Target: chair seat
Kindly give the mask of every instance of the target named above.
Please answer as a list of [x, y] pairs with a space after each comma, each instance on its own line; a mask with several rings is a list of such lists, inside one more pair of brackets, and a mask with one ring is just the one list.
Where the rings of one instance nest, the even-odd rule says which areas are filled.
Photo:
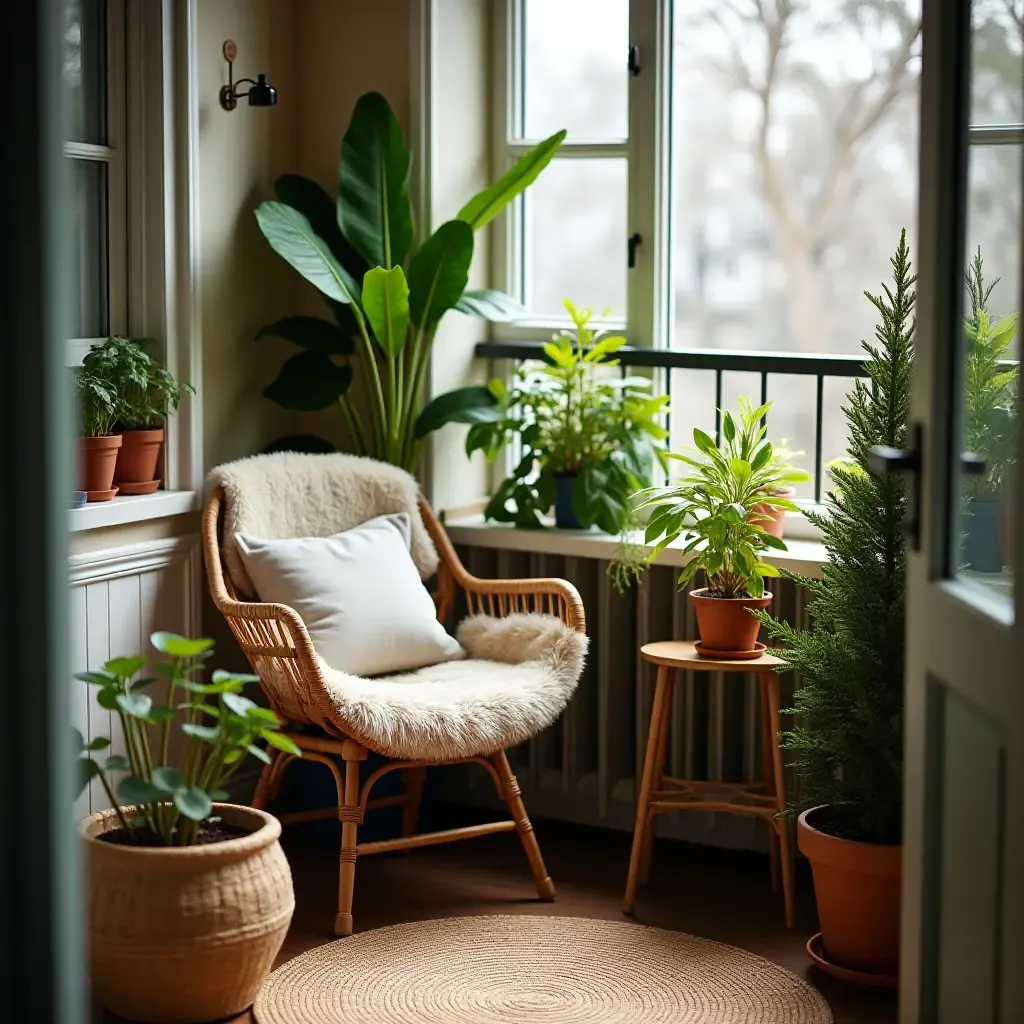
[[493, 753], [521, 743], [553, 723], [573, 695], [586, 658], [587, 638], [552, 615], [516, 614], [501, 619], [479, 614], [463, 621], [456, 635], [470, 657], [396, 675], [362, 679], [321, 664], [330, 700], [336, 703], [339, 720], [348, 723], [358, 740], [380, 753], [399, 759], [441, 761]]

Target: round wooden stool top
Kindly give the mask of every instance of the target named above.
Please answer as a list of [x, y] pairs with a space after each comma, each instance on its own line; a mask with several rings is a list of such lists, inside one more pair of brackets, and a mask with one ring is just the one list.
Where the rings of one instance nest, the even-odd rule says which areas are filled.
[[755, 672], [772, 670], [788, 665], [783, 659], [763, 653], [759, 658], [743, 660], [720, 660], [701, 656], [696, 652], [694, 641], [662, 641], [647, 644], [641, 647], [641, 654], [646, 660], [655, 664], [694, 671]]

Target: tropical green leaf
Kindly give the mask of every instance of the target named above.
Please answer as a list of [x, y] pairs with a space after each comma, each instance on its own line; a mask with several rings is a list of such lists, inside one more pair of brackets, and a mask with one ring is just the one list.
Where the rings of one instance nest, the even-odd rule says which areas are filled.
[[230, 672], [218, 669], [213, 671], [210, 678], [212, 684], [220, 684], [230, 682], [240, 683], [244, 685], [251, 684], [256, 684], [261, 681], [260, 676], [252, 673], [246, 673]]
[[117, 698], [121, 696], [115, 688], [111, 687], [107, 687], [100, 690], [97, 694], [97, 704], [106, 710], [113, 711], [118, 708]]
[[239, 694], [229, 692], [224, 694], [223, 700], [226, 707], [235, 714], [244, 717], [248, 714], [249, 710], [258, 707], [253, 701]]
[[508, 322], [523, 319], [530, 315], [528, 309], [512, 296], [498, 290], [485, 289], [465, 291], [454, 308], [458, 311], [467, 315], [481, 317], [491, 322]]
[[143, 667], [146, 662], [146, 658], [142, 656], [135, 656], [131, 657], [120, 657], [112, 659], [105, 663], [104, 668], [105, 672], [118, 676], [131, 677]]
[[193, 821], [201, 822], [211, 814], [213, 808], [211, 799], [208, 794], [197, 786], [174, 792], [173, 800], [175, 807], [186, 817]]
[[266, 201], [257, 208], [256, 215], [261, 230], [274, 250], [308, 281], [330, 298], [343, 303], [358, 303], [360, 294], [356, 281], [342, 265], [329, 246], [314, 230], [306, 216], [288, 205], [274, 201]]
[[352, 366], [335, 364], [324, 352], [308, 350], [290, 357], [282, 366], [276, 379], [263, 390], [262, 395], [284, 408], [297, 411], [317, 411], [330, 407], [346, 394], [351, 386], [353, 375]]
[[406, 342], [410, 314], [409, 305], [409, 287], [401, 266], [395, 266], [389, 271], [380, 266], [368, 270], [363, 280], [363, 307], [376, 340], [387, 356], [394, 358], [401, 352]]
[[290, 737], [282, 733], [273, 731], [268, 729], [260, 733], [268, 745], [276, 748], [284, 752], [297, 756], [301, 756], [301, 750]]
[[78, 773], [78, 793], [80, 794], [89, 784], [92, 780], [101, 774], [101, 768], [95, 761], [90, 758], [78, 758], [76, 765], [76, 769]]
[[221, 732], [219, 728], [195, 724], [186, 722], [182, 724], [181, 728], [185, 734], [209, 743], [214, 743], [219, 739]]
[[165, 800], [166, 794], [151, 782], [134, 775], [130, 775], [121, 780], [117, 788], [117, 797], [122, 803], [136, 805], [150, 803]]
[[520, 158], [509, 171], [496, 182], [473, 197], [459, 212], [458, 219], [467, 223], [475, 230], [483, 226], [500, 213], [512, 200], [526, 189], [549, 163], [566, 137], [566, 131], [562, 130], [538, 144]]
[[172, 766], [161, 766], [153, 770], [152, 781], [155, 786], [166, 794], [173, 794], [185, 791], [188, 787], [188, 781], [180, 770]]
[[272, 763], [272, 759], [268, 753], [263, 749], [253, 744], [249, 744], [247, 748], [249, 753], [253, 756], [267, 764]]
[[131, 771], [131, 766], [128, 758], [122, 755], [111, 755], [105, 760], [104, 769], [107, 771]]
[[445, 222], [424, 242], [410, 262], [408, 279], [410, 318], [419, 329], [425, 330], [437, 323], [446, 311], [456, 307], [466, 289], [473, 252], [474, 240], [472, 230], [460, 220]]
[[379, 92], [363, 94], [357, 102], [342, 142], [337, 205], [337, 220], [344, 235], [370, 266], [381, 266], [388, 269], [403, 263], [413, 244], [415, 230], [413, 212], [408, 190], [411, 155], [404, 143], [400, 124], [387, 101]]
[[416, 421], [414, 434], [416, 438], [421, 438], [451, 422], [474, 424], [491, 423], [499, 421], [503, 416], [497, 400], [485, 385], [472, 385], [445, 393], [432, 400], [422, 411]]
[[94, 685], [103, 686], [109, 686], [117, 683], [116, 677], [109, 673], [93, 671], [74, 673], [74, 679]]
[[93, 752], [105, 749], [110, 746], [110, 739], [106, 737], [96, 737], [89, 742], [84, 748], [78, 748]]
[[215, 643], [211, 638], [187, 638], [170, 632], [154, 632], [150, 638], [153, 647], [160, 652], [172, 657], [185, 658], [191, 658], [196, 657], [212, 649]]
[[143, 719], [148, 717], [152, 708], [152, 700], [147, 694], [117, 694], [116, 699], [116, 704], [123, 712], [133, 717]]
[[258, 339], [269, 336], [278, 337], [299, 345], [303, 348], [335, 356], [351, 356], [354, 351], [354, 339], [337, 325], [321, 318], [306, 316], [294, 316], [284, 318], [261, 328], [255, 337]]
[[694, 443], [698, 449], [708, 455], [719, 455], [718, 448], [713, 438], [704, 431], [699, 428], [694, 428], [693, 433]]

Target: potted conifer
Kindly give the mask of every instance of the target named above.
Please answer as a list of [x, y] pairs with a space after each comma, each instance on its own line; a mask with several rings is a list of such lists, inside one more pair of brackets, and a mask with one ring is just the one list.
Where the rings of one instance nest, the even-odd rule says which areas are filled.
[[810, 628], [801, 630], [761, 613], [767, 632], [783, 649], [778, 652], [803, 680], [789, 714], [798, 715], [798, 725], [782, 734], [784, 747], [798, 753], [794, 766], [800, 783], [792, 810], [799, 812], [798, 844], [812, 866], [821, 932], [808, 942], [808, 951], [820, 965], [838, 975], [872, 984], [895, 983], [898, 962], [901, 850], [902, 736], [906, 570], [903, 527], [908, 503], [906, 484], [900, 475], [873, 472], [871, 458], [873, 446], [908, 447], [914, 329], [915, 286], [904, 231], [892, 262], [893, 280], [879, 296], [865, 293], [881, 315], [873, 345], [865, 342], [867, 383], [857, 379], [848, 399], [849, 458], [831, 468], [837, 487], [826, 496], [826, 514], [807, 513], [821, 530], [828, 557], [819, 580], [786, 573], [809, 593]]

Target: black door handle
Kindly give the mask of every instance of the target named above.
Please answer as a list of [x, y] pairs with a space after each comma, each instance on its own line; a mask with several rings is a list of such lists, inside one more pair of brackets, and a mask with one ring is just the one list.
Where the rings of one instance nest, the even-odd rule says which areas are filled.
[[920, 424], [913, 424], [911, 431], [912, 446], [906, 450], [885, 446], [872, 446], [868, 456], [868, 466], [873, 475], [884, 475], [898, 473], [910, 475], [907, 513], [904, 523], [904, 530], [911, 548], [916, 551], [920, 549], [921, 531], [921, 491], [922, 442], [923, 432]]

